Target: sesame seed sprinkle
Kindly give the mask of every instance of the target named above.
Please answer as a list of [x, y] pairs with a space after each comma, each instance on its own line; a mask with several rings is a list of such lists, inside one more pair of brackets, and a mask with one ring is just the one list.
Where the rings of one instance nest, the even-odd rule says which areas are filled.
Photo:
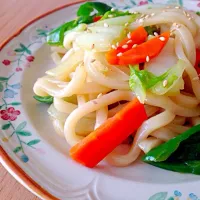
[[110, 26], [106, 23], [104, 23], [104, 27], [108, 28]]
[[128, 45], [123, 45], [122, 48], [124, 49], [128, 48]]
[[117, 54], [118, 57], [122, 56], [122, 53], [121, 52]]
[[130, 31], [127, 35], [128, 38], [131, 39], [131, 34]]
[[126, 28], [129, 24], [130, 23], [125, 23]]
[[190, 17], [190, 14], [188, 12], [186, 16], [189, 17]]
[[102, 96], [104, 95], [101, 93], [97, 96], [97, 99], [101, 97]]
[[161, 41], [165, 41], [165, 37], [161, 37], [159, 38]]
[[114, 12], [115, 10], [115, 8], [112, 8], [111, 11]]
[[156, 36], [158, 36], [158, 33], [156, 32], [154, 32], [154, 36], [158, 37]]
[[143, 14], [140, 16], [141, 18], [145, 17], [145, 14]]
[[165, 79], [163, 82], [163, 87], [166, 87], [168, 83], [167, 79], [166, 81]]
[[134, 11], [133, 14], [138, 14], [138, 12], [136, 11]]
[[114, 45], [110, 46], [114, 49], [116, 49], [118, 48]]
[[131, 47], [134, 48], [138, 47], [137, 46], [137, 44], [135, 44]]
[[143, 21], [145, 20], [141, 18], [140, 20], [139, 18], [139, 23], [145, 22]]
[[183, 13], [186, 17], [187, 16], [187, 12], [184, 10], [183, 9]]
[[176, 6], [175, 9], [180, 9], [180, 7], [178, 6]]
[[188, 20], [192, 20], [191, 16], [190, 18], [189, 16]]
[[155, 17], [155, 13], [151, 13], [152, 18], [154, 15]]
[[167, 12], [167, 10], [162, 10], [162, 12]]
[[132, 40], [128, 40], [127, 43], [127, 44], [132, 43]]
[[146, 56], [146, 62], [149, 62], [150, 60], [149, 56]]
[[147, 19], [151, 16], [149, 15], [147, 15], [143, 18]]

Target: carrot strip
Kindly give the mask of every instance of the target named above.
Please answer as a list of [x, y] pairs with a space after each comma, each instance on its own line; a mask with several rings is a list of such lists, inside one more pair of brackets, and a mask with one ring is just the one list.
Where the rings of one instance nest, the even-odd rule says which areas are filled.
[[113, 117], [109, 119], [102, 125], [97, 129], [91, 133], [80, 142], [74, 146], [70, 150], [70, 156], [76, 161], [90, 168], [94, 167], [102, 160], [120, 144], [131, 134], [138, 129], [141, 125], [147, 118], [145, 110], [144, 105], [139, 102], [137, 98], [136, 98], [129, 103], [119, 112]]
[[147, 41], [144, 43], [140, 45], [139, 45], [132, 49], [123, 53], [123, 55], [119, 57], [119, 65], [123, 65], [143, 63], [146, 62], [147, 55], [150, 59], [156, 57], [161, 51], [167, 42], [170, 36], [170, 32], [166, 32], [160, 35], [160, 36]]
[[119, 59], [117, 55], [118, 53], [122, 53], [127, 51], [131, 49], [134, 44], [140, 44], [144, 42], [147, 38], [148, 35], [144, 27], [140, 26], [131, 33], [130, 34], [129, 38], [127, 37], [119, 43], [119, 47], [118, 45], [117, 49], [113, 49], [106, 54], [106, 58], [109, 63], [115, 65], [118, 63]]
[[195, 68], [198, 74], [200, 74], [200, 49], [196, 49], [196, 59]]

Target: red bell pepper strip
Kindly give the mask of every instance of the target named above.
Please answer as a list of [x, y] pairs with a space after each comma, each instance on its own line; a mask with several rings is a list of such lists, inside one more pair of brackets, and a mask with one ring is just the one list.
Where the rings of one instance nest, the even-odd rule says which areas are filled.
[[195, 68], [198, 74], [200, 74], [200, 49], [196, 49], [196, 59]]
[[88, 167], [93, 168], [119, 145], [130, 135], [138, 129], [141, 125], [147, 118], [145, 110], [144, 105], [139, 102], [137, 97], [130, 102], [120, 111], [113, 117], [107, 120], [107, 121], [77, 144], [70, 149], [70, 156], [76, 161]]

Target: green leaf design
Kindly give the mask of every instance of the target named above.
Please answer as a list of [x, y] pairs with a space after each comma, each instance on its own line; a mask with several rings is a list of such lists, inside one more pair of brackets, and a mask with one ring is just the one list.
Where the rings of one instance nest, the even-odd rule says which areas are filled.
[[2, 130], [6, 130], [10, 128], [11, 124], [10, 123], [2, 125]]
[[37, 144], [42, 140], [36, 139], [34, 140], [33, 140], [27, 143], [28, 146], [32, 146]]
[[0, 81], [5, 81], [9, 79], [6, 77], [0, 77]]
[[14, 50], [15, 52], [19, 53], [25, 51], [23, 49], [19, 48], [18, 48]]
[[25, 121], [21, 123], [20, 123], [16, 129], [16, 131], [20, 131], [25, 128], [25, 127], [27, 124], [27, 122]]
[[175, 198], [171, 197], [167, 200], [175, 200], [173, 199]]
[[46, 38], [48, 31], [40, 29], [37, 29], [37, 31], [38, 35], [43, 36], [45, 36]]
[[0, 92], [2, 92], [4, 88], [3, 84], [1, 82], [0, 84]]
[[167, 196], [168, 193], [166, 192], [161, 192], [157, 193], [150, 197], [148, 200], [165, 200]]
[[23, 136], [31, 136], [32, 135], [31, 132], [27, 131], [16, 131], [17, 134]]
[[21, 148], [23, 147], [19, 146], [17, 147], [12, 151], [15, 153], [17, 153], [21, 151], [23, 149]]
[[28, 54], [31, 55], [31, 52], [24, 44], [20, 43], [20, 46], [23, 50], [24, 51]]
[[21, 102], [13, 102], [9, 105], [18, 106], [16, 105], [21, 105]]

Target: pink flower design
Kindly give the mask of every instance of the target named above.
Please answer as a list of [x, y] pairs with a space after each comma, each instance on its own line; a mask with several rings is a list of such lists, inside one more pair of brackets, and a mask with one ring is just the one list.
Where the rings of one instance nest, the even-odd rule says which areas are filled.
[[10, 65], [11, 61], [9, 60], [3, 60], [2, 63], [6, 66]]
[[9, 50], [7, 53], [8, 56], [15, 56], [16, 54], [16, 52], [12, 50]]
[[9, 109], [3, 110], [0, 111], [0, 115], [3, 120], [9, 120], [13, 121], [16, 120], [18, 115], [20, 115], [21, 112], [19, 110], [15, 110], [15, 109], [16, 108], [12, 107], [7, 108]]
[[27, 61], [32, 62], [33, 62], [35, 58], [33, 57], [35, 56], [28, 56], [26, 57]]
[[140, 7], [141, 5], [145, 5], [148, 4], [148, 1], [140, 1], [139, 3]]
[[198, 3], [197, 6], [200, 7], [200, 3]]
[[16, 70], [18, 72], [22, 71], [23, 69], [21, 67], [17, 67]]

